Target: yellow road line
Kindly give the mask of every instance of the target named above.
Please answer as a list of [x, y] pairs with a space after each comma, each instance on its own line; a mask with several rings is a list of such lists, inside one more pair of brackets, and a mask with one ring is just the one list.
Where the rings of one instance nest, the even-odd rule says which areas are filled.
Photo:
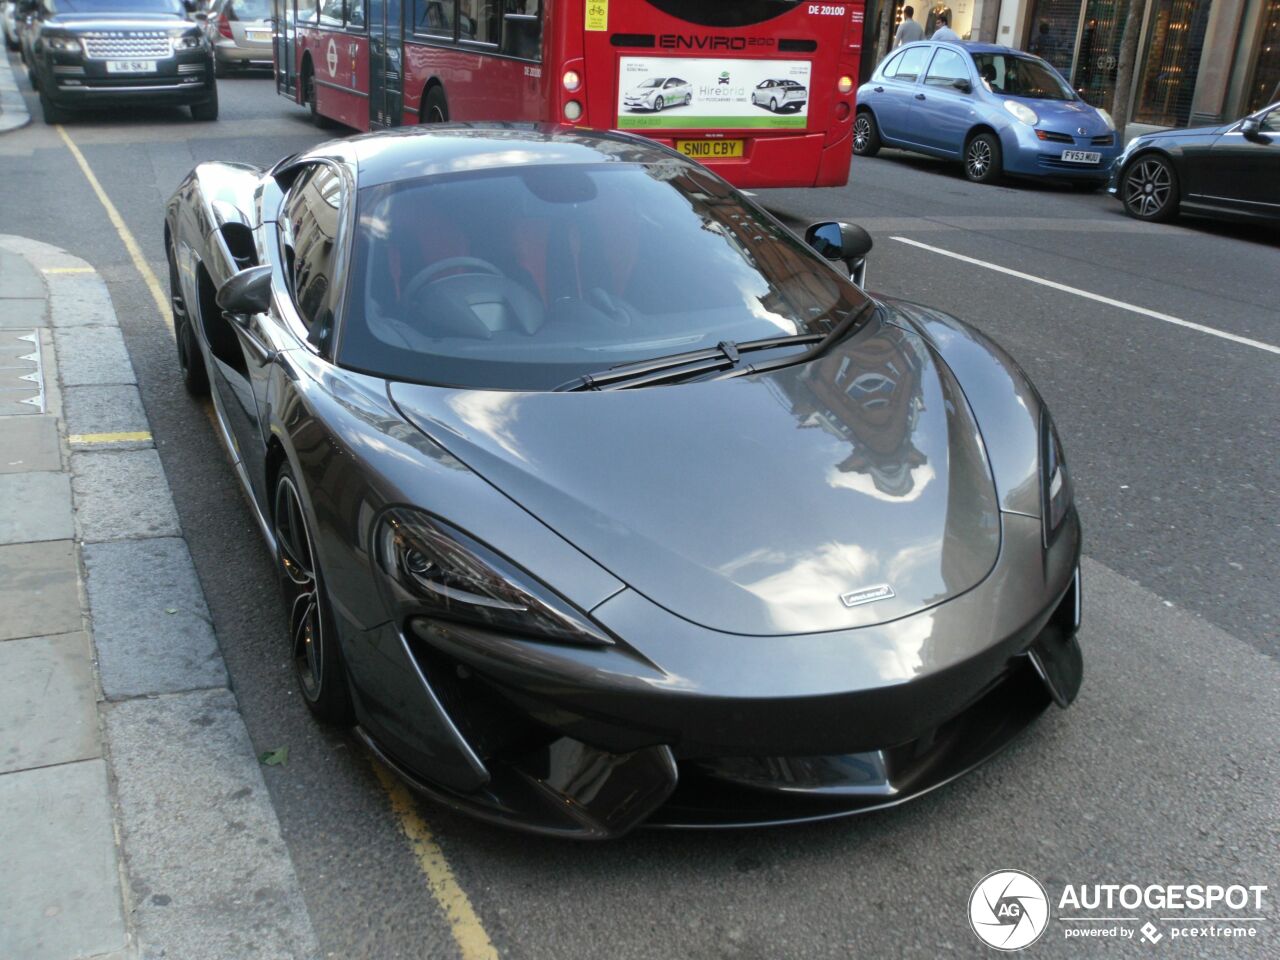
[[445, 914], [463, 960], [497, 960], [498, 955], [466, 894], [459, 885], [442, 851], [434, 839], [430, 829], [417, 813], [407, 788], [382, 764], [374, 760], [372, 764], [377, 777], [390, 799], [393, 811], [412, 848], [433, 895]]
[[49, 267], [41, 269], [44, 274], [82, 274], [95, 272], [94, 268], [90, 267]]
[[56, 130], [73, 156], [97, 197], [130, 256], [134, 265], [146, 284], [155, 302], [162, 320], [172, 333], [173, 328], [168, 298], [145, 258], [140, 247], [115, 206], [107, 194], [82, 153], [61, 125], [57, 125]]
[[[463, 960], [498, 960], [498, 953], [492, 944], [469, 899], [456, 880], [441, 849], [436, 843], [428, 826], [415, 811], [408, 789], [383, 766], [375, 761], [374, 769], [380, 783], [387, 794], [400, 827], [407, 838], [434, 897], [444, 912]], [[169, 301], [131, 232], [83, 155], [62, 126], [58, 125], [56, 129], [94, 191], [155, 301], [159, 313], [169, 330], [173, 330]], [[118, 443], [131, 434], [76, 435], [98, 437], [115, 436]], [[137, 439], [150, 439], [150, 434], [137, 435]], [[211, 421], [214, 416], [210, 405], [209, 414]]]
[[88, 445], [130, 442], [149, 442], [153, 440], [152, 434], [147, 431], [138, 431], [134, 432], [119, 432], [69, 435], [68, 442], [73, 445]]

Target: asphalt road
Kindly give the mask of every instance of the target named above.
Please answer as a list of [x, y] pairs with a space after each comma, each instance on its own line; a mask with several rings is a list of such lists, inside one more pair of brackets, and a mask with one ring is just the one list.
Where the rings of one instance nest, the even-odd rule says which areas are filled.
[[[1055, 892], [1067, 883], [1253, 883], [1270, 885], [1267, 918], [1249, 941], [1073, 941], [1059, 919], [1033, 951], [1039, 955], [1276, 956], [1280, 951], [1280, 775], [1280, 616], [1275, 561], [1280, 555], [1280, 355], [946, 255], [947, 251], [1264, 344], [1280, 345], [1280, 232], [1198, 223], [1153, 227], [1128, 221], [1111, 198], [1046, 186], [974, 187], [947, 165], [889, 153], [855, 164], [851, 186], [837, 190], [769, 192], [760, 199], [791, 223], [842, 217], [864, 223], [875, 237], [869, 287], [952, 311], [992, 334], [1022, 362], [1049, 402], [1064, 440], [1086, 532], [1086, 688], [1070, 711], [1054, 713], [977, 774], [901, 809], [825, 826], [746, 833], [638, 833], [618, 844], [576, 845], [525, 838], [461, 819], [425, 801], [416, 803], [500, 955], [515, 958], [893, 957], [983, 953], [965, 918], [969, 890], [988, 871], [1007, 866], [1028, 870]], [[35, 125], [0, 140], [0, 229], [57, 244], [93, 263], [110, 284], [160, 451], [249, 731], [259, 751], [288, 745], [289, 765], [264, 770], [323, 950], [338, 958], [456, 957], [459, 949], [368, 758], [354, 738], [317, 729], [294, 691], [272, 567], [203, 408], [178, 384], [172, 340], [111, 222], [57, 131], [42, 126]], [[223, 81], [221, 120], [195, 124], [184, 111], [117, 112], [66, 126], [158, 276], [164, 278], [161, 204], [194, 162], [220, 158], [266, 164], [323, 138], [263, 77]]]

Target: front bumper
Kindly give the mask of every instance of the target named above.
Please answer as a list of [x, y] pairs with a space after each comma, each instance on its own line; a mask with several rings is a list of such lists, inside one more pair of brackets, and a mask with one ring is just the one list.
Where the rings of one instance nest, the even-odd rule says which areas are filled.
[[859, 630], [789, 637], [753, 637], [719, 634], [682, 621], [626, 589], [592, 613], [620, 637], [647, 637], [644, 652], [621, 645], [605, 649], [570, 647], [488, 634], [438, 621], [412, 621], [403, 632], [393, 623], [343, 644], [402, 665], [391, 711], [385, 689], [368, 698], [356, 685], [356, 704], [365, 737], [378, 753], [419, 789], [474, 816], [536, 832], [578, 838], [616, 837], [641, 823], [675, 827], [748, 826], [833, 818], [896, 804], [934, 789], [991, 757], [1056, 699], [1062, 706], [1074, 699], [1082, 676], [1076, 634], [1080, 608], [1078, 520], [1073, 512], [1048, 552], [1040, 548], [1039, 519], [1008, 514], [1002, 555], [987, 580], [967, 593], [902, 620]]
[[[1103, 182], [1107, 180], [1112, 164], [1121, 151], [1113, 131], [1110, 144], [1094, 144], [1094, 136], [1073, 136], [1070, 143], [1058, 141], [1040, 141], [1033, 128], [1019, 123], [1009, 125], [1001, 134], [1005, 172], [1012, 175], [1041, 177], [1079, 181]], [[1097, 163], [1082, 163], [1062, 160], [1063, 151], [1081, 151], [1100, 154]]]
[[132, 74], [108, 74], [107, 61], [60, 55], [44, 66], [42, 86], [56, 105], [75, 109], [132, 104], [144, 101], [149, 103], [186, 105], [208, 101], [215, 93], [213, 63], [208, 51], [195, 50], [155, 61], [156, 72]]

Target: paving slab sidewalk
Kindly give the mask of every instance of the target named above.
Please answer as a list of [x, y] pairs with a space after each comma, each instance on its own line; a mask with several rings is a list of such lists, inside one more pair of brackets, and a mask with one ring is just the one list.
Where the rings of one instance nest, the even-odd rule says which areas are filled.
[[106, 285], [87, 263], [46, 244], [0, 233], [0, 853], [0, 959], [43, 960], [168, 958], [172, 960], [304, 959], [318, 956], [316, 940], [286, 845], [228, 680], [212, 624], [146, 418]]

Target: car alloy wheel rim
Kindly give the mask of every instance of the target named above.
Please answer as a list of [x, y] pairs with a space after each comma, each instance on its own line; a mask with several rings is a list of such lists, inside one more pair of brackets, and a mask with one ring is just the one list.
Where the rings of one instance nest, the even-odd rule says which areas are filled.
[[289, 633], [292, 657], [305, 696], [314, 702], [320, 692], [325, 641], [325, 627], [312, 541], [295, 485], [289, 477], [282, 477], [277, 486], [274, 508], [275, 535], [289, 614]]
[[870, 138], [870, 124], [865, 116], [859, 116], [855, 122], [854, 133], [854, 149], [858, 152], [865, 150]]
[[660, 112], [664, 107], [664, 100], [662, 97], [658, 97], [655, 102], [654, 107], [655, 112]]
[[970, 146], [967, 152], [967, 162], [970, 175], [975, 178], [980, 178], [985, 175], [991, 164], [991, 151], [989, 145], [984, 140], [975, 140]]
[[1137, 165], [1127, 178], [1125, 199], [1129, 207], [1140, 217], [1148, 217], [1156, 215], [1167, 204], [1172, 188], [1172, 181], [1170, 173], [1166, 165], [1159, 160], [1147, 160]]

